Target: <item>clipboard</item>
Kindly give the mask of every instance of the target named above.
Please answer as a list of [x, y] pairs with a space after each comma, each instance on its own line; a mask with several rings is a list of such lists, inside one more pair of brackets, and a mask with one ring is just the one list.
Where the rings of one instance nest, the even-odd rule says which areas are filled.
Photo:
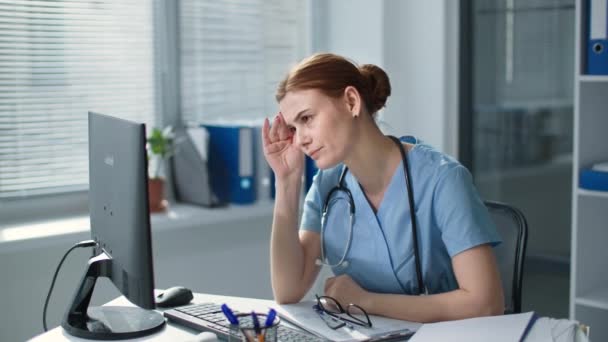
[[370, 318], [373, 323], [373, 328], [367, 328], [359, 327], [349, 328], [348, 326], [340, 327], [335, 330], [331, 329], [326, 323], [313, 309], [315, 302], [311, 301], [305, 301], [296, 304], [280, 305], [275, 307], [278, 314], [282, 319], [310, 333], [322, 338], [334, 341], [345, 342], [360, 342], [391, 341], [406, 340], [412, 337], [417, 330], [423, 324], [419, 323], [404, 321], [378, 316], [370, 315]]

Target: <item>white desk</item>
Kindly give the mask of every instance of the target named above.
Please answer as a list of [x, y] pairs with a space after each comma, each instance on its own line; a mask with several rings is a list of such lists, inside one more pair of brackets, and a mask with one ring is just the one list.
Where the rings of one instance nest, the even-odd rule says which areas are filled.
[[[209, 302], [226, 303], [230, 306], [244, 312], [250, 311], [254, 309], [266, 311], [268, 307], [275, 303], [271, 300], [265, 300], [237, 297], [233, 297], [203, 294], [195, 293], [192, 303], [200, 303]], [[189, 328], [168, 322], [160, 332], [140, 338], [132, 339], [128, 341], [187, 341], [195, 336], [198, 332]], [[57, 341], [92, 341], [68, 335], [61, 326], [59, 326], [47, 332], [32, 338], [30, 342]], [[122, 296], [107, 303], [106, 305], [121, 306], [134, 306]], [[161, 312], [165, 310], [158, 309], [157, 311]]]
[[[268, 307], [276, 304], [271, 300], [265, 300], [237, 297], [202, 294], [195, 293], [192, 303], [200, 303], [209, 302], [226, 303], [240, 311], [250, 311], [252, 310], [267, 311]], [[168, 322], [164, 328], [159, 332], [142, 338], [133, 339], [129, 341], [187, 341], [192, 339], [198, 332], [188, 328]], [[47, 332], [37, 336], [31, 339], [32, 342], [59, 341], [91, 341], [75, 337], [68, 334], [59, 326]], [[543, 338], [543, 333], [539, 331], [540, 324], [536, 323], [533, 327], [525, 341], [529, 342], [552, 341]], [[106, 304], [106, 305], [123, 306], [133, 306], [124, 297], [120, 297]], [[583, 342], [588, 340], [580, 333], [574, 342]], [[164, 310], [156, 310], [161, 312]]]

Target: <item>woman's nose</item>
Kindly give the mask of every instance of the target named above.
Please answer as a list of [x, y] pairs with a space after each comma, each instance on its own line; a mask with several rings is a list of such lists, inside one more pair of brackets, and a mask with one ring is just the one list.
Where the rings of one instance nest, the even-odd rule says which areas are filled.
[[303, 130], [296, 130], [295, 134], [296, 142], [296, 146], [297, 146], [302, 149], [303, 149], [310, 143], [310, 139], [307, 136]]

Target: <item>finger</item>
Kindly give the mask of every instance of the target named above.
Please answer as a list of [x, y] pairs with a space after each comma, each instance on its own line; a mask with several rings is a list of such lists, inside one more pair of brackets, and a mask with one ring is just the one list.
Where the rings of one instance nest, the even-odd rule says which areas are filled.
[[274, 143], [272, 143], [264, 146], [264, 150], [265, 154], [271, 154], [279, 152], [285, 149], [289, 143], [290, 142], [284, 141], [279, 141]]
[[279, 126], [278, 122], [279, 118], [280, 117], [276, 116], [270, 128], [269, 137], [269, 138], [271, 142], [275, 142], [279, 140], [278, 131]]
[[280, 140], [285, 140], [291, 137], [292, 134], [290, 130], [287, 126], [282, 115], [279, 115], [279, 124], [278, 131]]
[[278, 115], [279, 116], [280, 124], [279, 129], [279, 133], [281, 140], [285, 140], [291, 138], [293, 135], [293, 133], [289, 127], [288, 127], [284, 117], [282, 113], [280, 111]]
[[263, 146], [270, 145], [271, 143], [269, 138], [269, 134], [270, 126], [268, 118], [265, 118], [264, 121], [262, 129]]

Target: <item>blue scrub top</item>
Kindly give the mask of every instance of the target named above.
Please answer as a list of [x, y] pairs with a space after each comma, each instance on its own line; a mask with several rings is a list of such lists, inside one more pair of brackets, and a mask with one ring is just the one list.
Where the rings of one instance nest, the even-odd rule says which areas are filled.
[[[454, 159], [411, 137], [404, 137], [400, 140], [416, 145], [407, 153], [414, 197], [423, 280], [430, 293], [440, 293], [457, 289], [458, 285], [451, 264], [451, 258], [461, 252], [482, 244], [497, 245], [501, 240], [485, 206], [477, 193], [468, 170]], [[355, 204], [355, 213], [352, 244], [346, 258], [348, 265], [332, 268], [335, 275], [347, 274], [363, 288], [371, 292], [382, 293], [420, 294], [416, 277], [409, 206], [403, 168], [401, 163], [392, 178], [376, 214], [372, 209], [358, 182], [350, 172], [346, 173], [345, 184], [352, 194]], [[343, 164], [333, 168], [318, 171], [306, 196], [300, 228], [320, 233], [322, 209], [328, 193], [337, 185]], [[343, 191], [339, 193], [330, 200], [325, 231], [326, 256], [331, 264], [337, 263], [344, 253], [350, 228], [348, 208]]]

